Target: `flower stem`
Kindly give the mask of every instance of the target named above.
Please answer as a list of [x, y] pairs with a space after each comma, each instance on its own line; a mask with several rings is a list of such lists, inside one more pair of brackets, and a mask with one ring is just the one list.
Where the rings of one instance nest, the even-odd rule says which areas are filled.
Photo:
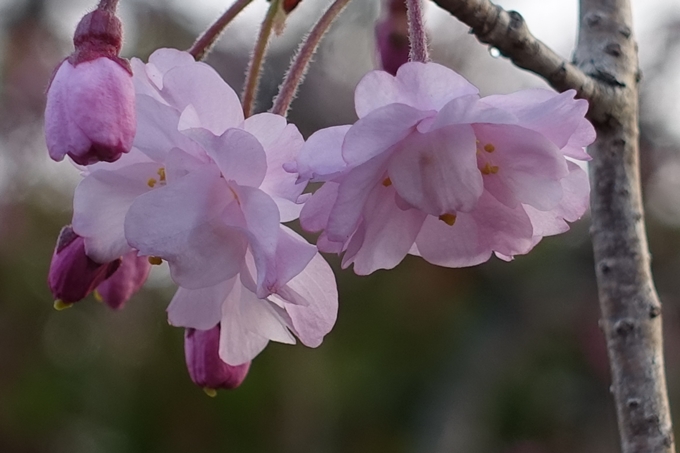
[[[217, 19], [194, 43], [188, 51], [197, 61], [203, 60], [207, 55], [226, 27], [252, 0], [238, 0]], [[119, 1], [117, 0], [108, 0], [111, 1]]]
[[330, 26], [351, 0], [335, 0], [333, 4], [329, 7], [311, 31], [303, 41], [297, 52], [275, 99], [271, 112], [278, 115], [286, 116], [289, 107], [296, 94], [300, 84], [308, 68], [308, 66], [322, 38], [328, 30]]
[[272, 0], [260, 30], [249, 64], [246, 77], [246, 81], [242, 97], [243, 108], [245, 117], [249, 117], [253, 111], [261, 74], [262, 66], [275, 20], [276, 16], [279, 11], [281, 0]]
[[101, 0], [98, 6], [98, 9], [102, 10], [106, 10], [111, 12], [115, 12], [117, 5], [119, 0]]
[[430, 60], [429, 56], [427, 36], [425, 30], [423, 16], [421, 0], [406, 0], [408, 11], [409, 37], [411, 45], [409, 57], [411, 61], [414, 61], [426, 63]]

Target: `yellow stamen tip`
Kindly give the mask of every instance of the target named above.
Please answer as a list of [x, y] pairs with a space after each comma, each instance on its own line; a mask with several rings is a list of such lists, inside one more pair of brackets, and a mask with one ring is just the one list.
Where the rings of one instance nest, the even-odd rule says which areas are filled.
[[203, 390], [207, 396], [213, 398], [217, 396], [217, 392], [216, 390], [212, 388], [204, 387]]
[[484, 146], [484, 150], [487, 152], [491, 153], [495, 151], [495, 146], [489, 143]]
[[156, 185], [157, 181], [157, 180], [153, 178], [149, 178], [148, 182], [147, 180], [147, 185], [151, 188], [152, 188]]
[[392, 182], [390, 178], [388, 177], [382, 181], [382, 185], [386, 187], [388, 187], [392, 185]]
[[499, 167], [497, 166], [491, 166], [490, 169], [489, 169], [492, 174], [494, 174], [498, 173], [499, 169]]
[[148, 262], [152, 265], [161, 265], [163, 261], [162, 258], [155, 256], [149, 256], [148, 258]]
[[159, 176], [161, 181], [165, 181], [166, 180], [166, 176], [165, 169], [166, 168], [162, 167], [157, 171], [157, 173]]
[[93, 295], [96, 301], [101, 302], [103, 302], [103, 298], [101, 294], [96, 290], [94, 290]]
[[64, 310], [73, 306], [73, 303], [68, 303], [58, 299], [58, 300], [55, 301], [53, 306], [55, 310], [60, 311]]
[[445, 223], [450, 226], [454, 226], [457, 216], [453, 214], [447, 213], [439, 216], [439, 219], [443, 221]]

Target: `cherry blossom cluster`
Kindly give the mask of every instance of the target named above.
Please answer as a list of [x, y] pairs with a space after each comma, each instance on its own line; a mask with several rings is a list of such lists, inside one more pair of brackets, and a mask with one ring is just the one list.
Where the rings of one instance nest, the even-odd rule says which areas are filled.
[[[120, 59], [121, 27], [111, 2], [105, 2], [81, 21], [74, 39], [76, 51], [55, 72], [48, 94], [45, 129], [48, 151], [55, 161], [69, 156], [84, 176], [75, 191], [73, 222], [61, 231], [47, 278], [58, 308], [65, 308], [91, 294], [119, 310], [145, 282], [153, 264], [167, 263], [177, 290], [167, 310], [170, 324], [185, 328], [185, 355], [192, 380], [212, 394], [216, 388], [234, 388], [244, 380], [252, 361], [270, 341], [318, 346], [336, 322], [338, 295], [332, 270], [318, 251], [343, 254], [343, 268], [353, 264], [358, 275], [395, 267], [407, 254], [417, 255], [434, 264], [450, 267], [472, 266], [488, 260], [493, 253], [505, 261], [531, 250], [543, 237], [560, 233], [584, 214], [588, 203], [588, 180], [574, 160], [589, 160], [583, 148], [594, 140], [594, 129], [584, 117], [588, 106], [571, 92], [559, 94], [544, 90], [530, 90], [509, 95], [480, 97], [477, 89], [454, 71], [434, 63], [405, 62], [405, 54], [382, 55], [393, 69], [368, 73], [355, 88], [356, 124], [321, 129], [305, 140], [296, 127], [279, 114], [261, 113], [246, 117], [238, 96], [211, 67], [180, 50], [159, 49], [147, 61]], [[299, 218], [305, 231], [320, 232], [316, 247], [284, 224]], [[324, 182], [314, 194], [303, 193], [309, 182]], [[283, 2], [287, 14], [298, 2]], [[383, 46], [383, 54], [395, 49]]]

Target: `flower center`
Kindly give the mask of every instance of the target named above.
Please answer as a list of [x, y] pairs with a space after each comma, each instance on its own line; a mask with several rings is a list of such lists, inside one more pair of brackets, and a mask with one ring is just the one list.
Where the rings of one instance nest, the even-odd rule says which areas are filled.
[[153, 177], [148, 179], [147, 184], [150, 188], [153, 188], [160, 182], [161, 185], [165, 185], [166, 181], [165, 167], [162, 167], [157, 170], [158, 179], [157, 179]]

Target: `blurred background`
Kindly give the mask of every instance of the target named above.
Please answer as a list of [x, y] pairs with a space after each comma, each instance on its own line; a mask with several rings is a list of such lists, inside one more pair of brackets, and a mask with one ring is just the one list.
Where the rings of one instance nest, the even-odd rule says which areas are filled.
[[[530, 254], [507, 264], [496, 259], [471, 269], [443, 269], [410, 257], [394, 270], [357, 278], [349, 269], [337, 273], [341, 301], [338, 323], [319, 349], [271, 344], [255, 361], [242, 387], [210, 398], [191, 383], [184, 364], [183, 330], [168, 326], [164, 310], [175, 290], [164, 269], [156, 269], [146, 287], [117, 313], [90, 298], [67, 311], [55, 312], [45, 280], [58, 229], [70, 222], [72, 195], [80, 176], [68, 162], [54, 163], [47, 158], [42, 129], [43, 95], [53, 68], [72, 51], [71, 36], [80, 17], [94, 7], [96, 0], [0, 0], [0, 453], [310, 452], [319, 453], [405, 452], [604, 453], [619, 451], [604, 339], [598, 327], [599, 311], [586, 216], [561, 237], [547, 238]], [[636, 2], [634, 16], [642, 66], [642, 171], [655, 278], [664, 304], [664, 328], [669, 390], [678, 428], [680, 421], [680, 251], [680, 5], [674, 0]], [[374, 25], [380, 14], [380, 0], [353, 1], [325, 40], [289, 117], [307, 136], [319, 127], [353, 122], [352, 91], [359, 78], [376, 65]], [[123, 0], [119, 9], [127, 32], [124, 56], [145, 58], [158, 47], [188, 48], [199, 32], [230, 4], [230, 0]], [[540, 79], [519, 70], [476, 41], [466, 27], [433, 4], [427, 4], [427, 21], [431, 36], [433, 59], [458, 70], [488, 95], [544, 85]], [[497, 2], [523, 13], [534, 33], [568, 59], [576, 39], [577, 0], [517, 0]], [[267, 3], [255, 0], [230, 27], [208, 60], [239, 93], [250, 51]], [[291, 15], [285, 34], [275, 39], [266, 66], [258, 109], [266, 111], [298, 42], [330, 1], [307, 0]], [[327, 257], [337, 270], [338, 257]]]

